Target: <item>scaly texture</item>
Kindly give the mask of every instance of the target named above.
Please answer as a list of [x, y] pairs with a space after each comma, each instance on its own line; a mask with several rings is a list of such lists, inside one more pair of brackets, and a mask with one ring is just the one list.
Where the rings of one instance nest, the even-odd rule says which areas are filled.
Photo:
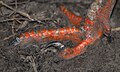
[[[37, 39], [35, 40], [44, 39], [41, 41], [54, 40], [72, 40], [74, 42], [78, 43], [78, 45], [72, 48], [65, 48], [64, 50], [58, 51], [58, 56], [59, 56], [65, 59], [69, 59], [79, 55], [85, 52], [87, 46], [88, 46], [95, 43], [95, 41], [100, 39], [101, 38], [103, 34], [109, 35], [110, 31], [110, 24], [108, 23], [110, 23], [109, 19], [110, 21], [110, 16], [114, 5], [116, 1], [117, 0], [95, 0], [95, 2], [93, 2], [88, 10], [88, 12], [85, 19], [83, 20], [85, 20], [82, 25], [83, 26], [79, 27], [81, 29], [76, 28], [78, 27], [73, 27], [69, 28], [71, 27], [60, 28], [56, 30], [57, 29], [45, 30], [41, 30], [28, 32], [21, 34], [20, 38], [19, 38], [20, 40], [18, 41], [23, 42], [27, 39], [30, 38]], [[68, 18], [68, 19], [71, 23], [72, 24], [76, 26], [80, 26], [80, 25], [82, 18], [81, 16], [77, 16], [70, 11], [66, 8], [64, 7], [66, 6], [62, 5], [61, 4], [60, 9]], [[104, 5], [104, 1], [106, 1], [105, 3]], [[85, 38], [82, 38], [83, 37]]]

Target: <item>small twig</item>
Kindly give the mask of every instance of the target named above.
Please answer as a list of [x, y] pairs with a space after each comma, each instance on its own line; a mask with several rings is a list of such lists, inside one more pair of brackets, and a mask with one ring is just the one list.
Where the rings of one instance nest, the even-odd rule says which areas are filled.
[[20, 20], [25, 21], [28, 19], [24, 18], [16, 18], [14, 19], [13, 17], [12, 19], [0, 20], [0, 23], [13, 21], [13, 20], [17, 19], [15, 20], [19, 20], [22, 21]]
[[38, 72], [36, 66], [34, 59], [32, 56], [28, 56], [27, 55], [26, 60], [29, 59], [30, 61], [30, 66], [31, 64], [35, 72]]
[[15, 0], [15, 9], [17, 9], [17, 0]]
[[112, 31], [120, 31], [120, 27], [116, 27], [118, 28], [112, 28]]
[[7, 8], [23, 16], [31, 20], [35, 20], [31, 18], [29, 14], [26, 13], [21, 11], [17, 11], [13, 8], [4, 3], [2, 2], [4, 1], [0, 1], [0, 5], [1, 4]]
[[12, 28], [12, 34], [14, 34], [14, 29], [15, 21], [13, 21]]
[[[22, 2], [18, 2], [17, 5], [24, 4], [28, 2], [29, 1], [26, 1]], [[8, 3], [8, 5], [14, 5], [16, 3]]]
[[14, 20], [18, 22], [20, 24], [22, 24], [22, 22], [15, 18]]
[[15, 30], [17, 31], [21, 29], [22, 29], [27, 26], [28, 22], [29, 21], [25, 21]]
[[14, 21], [13, 19], [12, 30], [12, 34], [16, 33], [15, 32], [14, 30], [16, 30], [14, 28], [16, 20], [15, 16], [13, 16]]
[[16, 33], [13, 34], [9, 36], [4, 38], [3, 40], [7, 40], [10, 39], [10, 38], [15, 36], [16, 35], [18, 34]]
[[1, 8], [0, 7], [0, 11], [3, 17], [3, 13]]
[[29, 14], [21, 11], [18, 11], [16, 12], [23, 16], [31, 20], [35, 20], [31, 18]]
[[2, 2], [4, 1], [0, 1], [0, 5], [1, 4], [6, 7], [13, 11], [15, 11], [13, 8], [4, 3]]
[[10, 17], [16, 13], [15, 11], [11, 11], [13, 12], [9, 14], [8, 17]]

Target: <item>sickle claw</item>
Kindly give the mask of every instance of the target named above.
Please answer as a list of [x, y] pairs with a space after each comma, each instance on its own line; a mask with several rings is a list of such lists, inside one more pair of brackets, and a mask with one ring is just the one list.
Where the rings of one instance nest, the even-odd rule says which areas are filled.
[[110, 44], [113, 40], [113, 37], [111, 35], [107, 37], [108, 44], [109, 42]]
[[49, 43], [46, 45], [47, 50], [46, 48], [45, 51], [50, 51], [55, 52], [60, 51], [65, 49], [64, 43], [63, 45], [62, 43], [58, 41], [54, 41]]
[[107, 42], [110, 43], [115, 39], [109, 34], [110, 35], [103, 34], [105, 38], [106, 37], [107, 38]]
[[20, 38], [16, 37], [18, 38], [16, 38], [11, 41], [10, 40], [9, 46], [12, 45], [16, 46], [16, 45], [20, 44], [21, 41]]

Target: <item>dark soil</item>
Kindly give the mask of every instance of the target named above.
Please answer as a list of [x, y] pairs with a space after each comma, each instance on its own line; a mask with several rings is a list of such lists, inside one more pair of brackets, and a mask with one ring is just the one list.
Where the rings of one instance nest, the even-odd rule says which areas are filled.
[[[3, 2], [8, 5], [15, 9], [15, 11], [20, 11], [25, 12], [25, 13], [30, 15], [30, 17], [36, 19], [36, 20], [40, 20], [45, 23], [29, 22], [28, 18], [17, 13], [13, 13], [13, 11], [1, 5], [0, 6], [0, 72], [120, 72], [120, 31], [112, 31], [111, 34], [112, 38], [112, 42], [110, 43], [105, 42], [105, 39], [100, 40], [100, 41], [97, 45], [89, 47], [87, 50], [84, 54], [78, 56], [72, 59], [66, 60], [63, 59], [58, 57], [55, 53], [49, 52], [42, 52], [42, 47], [43, 49], [47, 42], [33, 42], [20, 46], [16, 46], [10, 45], [10, 42], [20, 33], [34, 29], [49, 29], [70, 26], [70, 25], [65, 16], [63, 16], [58, 7], [60, 3], [64, 2], [68, 8], [74, 12], [79, 12], [83, 17], [86, 13], [86, 11], [94, 0], [76, 0], [76, 3], [80, 3], [75, 5], [75, 1], [69, 0], [70, 1], [60, 0], [62, 1], [56, 0], [50, 0], [52, 1], [46, 0], [4, 0]], [[111, 20], [111, 24], [112, 28], [120, 27], [120, 0], [118, 0], [112, 15]], [[65, 41], [66, 45], [70, 46], [71, 42], [69, 41]], [[74, 7], [78, 7], [76, 9], [72, 8]], [[15, 20], [10, 20], [10, 19], [14, 19]], [[25, 24], [26, 23], [25, 27], [23, 24]], [[17, 33], [17, 35], [13, 35]]]

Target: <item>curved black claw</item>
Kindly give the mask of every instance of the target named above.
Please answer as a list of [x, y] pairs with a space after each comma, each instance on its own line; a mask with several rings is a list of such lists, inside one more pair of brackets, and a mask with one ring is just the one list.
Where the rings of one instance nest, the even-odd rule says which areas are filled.
[[110, 34], [107, 38], [108, 43], [111, 43], [113, 40], [113, 38]]
[[9, 46], [12, 45], [16, 46], [17, 45], [22, 41], [18, 38], [16, 38], [14, 39], [11, 41], [10, 40]]
[[113, 41], [113, 37], [109, 34], [108, 35], [104, 34], [104, 38], [105, 36], [107, 38], [107, 42], [110, 43]]
[[46, 50], [45, 48], [46, 51], [51, 50], [49, 51], [55, 52], [60, 51], [65, 49], [65, 45], [58, 41], [53, 41], [51, 42], [46, 45]]

